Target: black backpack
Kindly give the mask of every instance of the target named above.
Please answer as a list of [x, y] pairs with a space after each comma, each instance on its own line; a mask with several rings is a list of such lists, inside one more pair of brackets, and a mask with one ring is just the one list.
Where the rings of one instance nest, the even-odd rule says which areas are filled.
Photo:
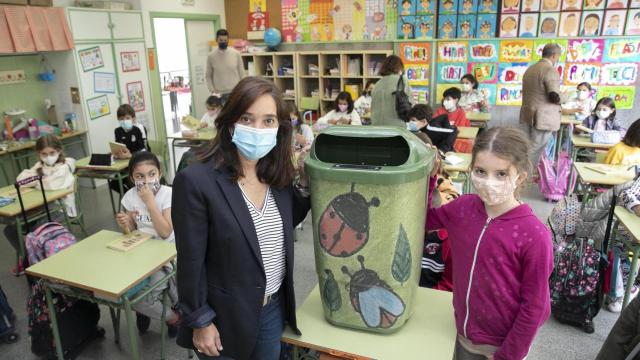
[[404, 71], [400, 76], [398, 81], [396, 90], [392, 93], [395, 97], [395, 104], [396, 110], [398, 117], [406, 122], [410, 121], [409, 120], [409, 113], [412, 107], [410, 100], [409, 95], [405, 93], [404, 88], [404, 81], [403, 79]]
[[457, 138], [458, 130], [456, 126], [450, 124], [447, 114], [443, 114], [431, 119], [428, 123], [428, 126], [422, 129], [422, 132], [426, 133], [432, 141], [433, 145], [443, 152], [445, 153], [453, 150], [454, 144]]

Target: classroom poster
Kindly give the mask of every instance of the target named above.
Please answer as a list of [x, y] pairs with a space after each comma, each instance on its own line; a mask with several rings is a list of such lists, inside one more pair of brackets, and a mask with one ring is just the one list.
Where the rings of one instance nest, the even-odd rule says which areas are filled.
[[417, 0], [399, 0], [397, 1], [398, 5], [398, 13], [400, 16], [415, 15], [416, 13], [416, 4]]
[[582, 9], [582, 0], [563, 0], [562, 3], [562, 11], [578, 11]]
[[99, 72], [95, 71], [97, 72], [93, 72], [94, 78], [94, 93], [115, 93], [116, 87], [116, 79], [114, 73]]
[[496, 33], [497, 21], [497, 14], [479, 14], [477, 18], [477, 22], [476, 37], [482, 39], [487, 39], [494, 38]]
[[640, 62], [640, 39], [606, 39], [604, 48], [605, 50], [602, 62], [614, 62], [618, 61], [631, 62]]
[[389, 15], [385, 11], [385, 0], [366, 0], [365, 5], [365, 23], [362, 36], [363, 40], [385, 40], [387, 36], [385, 17]]
[[95, 47], [79, 50], [78, 53], [82, 67], [84, 72], [90, 71], [104, 66], [104, 62], [101, 51], [99, 46], [95, 46]]
[[461, 0], [459, 4], [458, 13], [461, 14], [474, 14], [474, 16], [477, 12], [478, 8], [477, 0]]
[[413, 86], [429, 86], [429, 80], [430, 76], [429, 71], [429, 66], [425, 64], [405, 64], [405, 72], [410, 85]]
[[467, 54], [468, 41], [451, 41], [449, 42], [438, 42], [438, 46], [437, 57], [438, 62], [468, 62]]
[[566, 85], [577, 85], [583, 82], [587, 82], [590, 84], [596, 84], [600, 81], [601, 63], [567, 63], [565, 67], [564, 77]]
[[298, 23], [300, 17], [300, 13], [298, 7], [298, 0], [281, 0], [282, 22], [282, 37], [284, 42], [302, 42], [303, 39], [302, 34], [302, 27]]
[[419, 103], [423, 104], [431, 102], [430, 101], [430, 96], [429, 89], [428, 87], [418, 86], [412, 86], [411, 89], [412, 94], [411, 95], [414, 101], [414, 103]]
[[629, 9], [626, 24], [625, 31], [625, 35], [640, 35], [640, 9]]
[[434, 22], [435, 17], [432, 15], [421, 15], [415, 17], [414, 36], [415, 39], [432, 39], [434, 36], [435, 23]]
[[351, 6], [351, 25], [353, 29], [352, 35], [353, 33], [352, 39], [358, 41], [364, 40], [364, 35], [366, 20], [366, 14], [364, 8], [365, 0], [350, 0]]
[[133, 107], [136, 112], [140, 111], [144, 111], [145, 107], [145, 102], [143, 90], [143, 86], [141, 81], [137, 81], [135, 82], [131, 82], [126, 84], [128, 103]]
[[478, 13], [497, 13], [498, 11], [498, 0], [478, 0]]
[[538, 62], [541, 58], [543, 49], [546, 44], [550, 43], [554, 43], [559, 45], [561, 49], [561, 55], [558, 62], [562, 63], [566, 61], [567, 55], [568, 40], [561, 39], [547, 40], [542, 39], [538, 39], [533, 41], [533, 47], [532, 62]]
[[479, 91], [487, 100], [489, 104], [495, 104], [496, 102], [496, 95], [497, 87], [496, 85], [488, 84], [481, 84], [478, 89]]
[[601, 62], [602, 60], [604, 49], [604, 40], [600, 39], [570, 39], [568, 43], [566, 59], [567, 62]]
[[533, 40], [500, 40], [499, 59], [500, 62], [530, 62], [532, 59], [533, 48], [534, 42]]
[[438, 30], [437, 35], [439, 39], [443, 39], [447, 40], [456, 38], [457, 15], [438, 15]]
[[496, 92], [496, 105], [501, 106], [517, 106], [521, 105], [522, 101], [522, 85], [516, 85], [498, 84]]
[[558, 36], [563, 37], [574, 37], [578, 35], [579, 27], [580, 16], [580, 12], [562, 12], [560, 20], [560, 26], [558, 32]]
[[249, 8], [251, 12], [256, 12], [260, 11], [264, 12], [267, 11], [267, 0], [249, 0]]
[[467, 63], [437, 63], [437, 84], [446, 84], [459, 83], [463, 75], [465, 75], [467, 70]]
[[127, 72], [139, 71], [141, 67], [140, 64], [139, 51], [130, 51], [128, 52], [120, 52], [121, 63], [122, 71]]
[[417, 3], [416, 13], [419, 15], [435, 15], [436, 13], [436, 8], [437, 0], [418, 0]]
[[404, 64], [430, 64], [431, 48], [431, 43], [422, 43], [416, 42], [414, 43], [400, 43], [399, 47], [400, 51], [399, 55], [402, 60]]
[[602, 63], [600, 85], [631, 85], [636, 83], [638, 72], [638, 63]]
[[457, 5], [459, 0], [439, 0], [438, 11], [439, 14], [456, 14], [458, 6]]
[[528, 63], [500, 63], [498, 69], [498, 80], [497, 78], [499, 84], [522, 84], [522, 78], [529, 65]]
[[476, 15], [458, 15], [458, 21], [457, 38], [467, 39], [471, 39], [475, 37], [476, 23]]
[[523, 0], [522, 3], [521, 12], [524, 13], [528, 13], [532, 12], [536, 13], [539, 12], [540, 8], [540, 4], [541, 0]]
[[538, 30], [539, 37], [548, 38], [553, 38], [557, 36], [558, 30], [558, 26], [560, 15], [557, 11], [556, 13], [541, 13], [540, 19], [539, 32]]
[[459, 84], [438, 84], [436, 88], [436, 95], [435, 100], [436, 106], [441, 105], [443, 99], [443, 95], [446, 90], [453, 87], [457, 88], [461, 90], [462, 90], [462, 84], [457, 83]]
[[87, 100], [87, 105], [89, 116], [91, 120], [96, 119], [100, 117], [105, 116], [110, 114], [109, 102], [106, 94], [101, 96], [95, 97]]
[[502, 0], [501, 13], [519, 13], [520, 7], [520, 0]]
[[365, 14], [356, 12], [354, 4], [360, 4], [356, 2], [347, 0], [334, 0], [334, 6], [329, 15], [333, 18], [335, 40], [339, 41], [362, 40], [362, 28], [364, 21], [364, 15], [362, 20], [363, 21], [356, 21], [358, 13], [363, 15]]
[[602, 26], [602, 22], [604, 13], [603, 11], [583, 11], [582, 14], [581, 26], [579, 34], [581, 36], [600, 36], [600, 30]]
[[499, 38], [516, 38], [518, 33], [519, 15], [517, 14], [502, 14], [500, 18], [499, 33]]
[[624, 30], [624, 24], [627, 14], [627, 10], [606, 10], [605, 14], [602, 31], [602, 36], [615, 36], [622, 35]]
[[382, 29], [382, 33], [378, 33], [377, 28], [374, 33], [374, 37], [380, 37], [381, 40], [390, 40], [396, 38], [396, 27], [397, 17], [399, 13], [397, 8], [395, 5], [395, 0], [391, 1], [385, 0], [385, 13], [384, 20], [385, 24]]
[[537, 37], [538, 28], [538, 24], [539, 14], [537, 13], [527, 13], [525, 14], [521, 14], [519, 33], [519, 37], [526, 37], [528, 38]]
[[309, 13], [307, 19], [310, 29], [310, 41], [334, 41], [334, 36], [333, 18], [330, 13], [333, 9], [333, 0], [309, 0]]
[[599, 86], [598, 89], [598, 93], [597, 98], [608, 97], [612, 98], [614, 100], [617, 109], [633, 109], [633, 105], [635, 97], [635, 86]]
[[469, 61], [474, 62], [498, 62], [499, 41], [489, 40], [491, 41], [477, 40], [473, 40], [468, 42], [469, 48]]
[[495, 84], [497, 81], [498, 63], [483, 63], [481, 62], [477, 63], [473, 62], [468, 64], [468, 73], [472, 74], [480, 84]]
[[397, 33], [398, 39], [406, 40], [410, 39], [414, 39], [415, 16], [400, 16], [398, 19], [398, 24]]

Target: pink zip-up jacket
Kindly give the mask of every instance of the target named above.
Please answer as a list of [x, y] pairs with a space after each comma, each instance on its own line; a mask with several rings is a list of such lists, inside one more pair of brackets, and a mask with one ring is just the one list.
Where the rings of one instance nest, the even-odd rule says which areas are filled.
[[493, 219], [488, 217], [482, 200], [475, 194], [465, 195], [435, 210], [431, 205], [432, 190], [435, 186], [435, 178], [431, 178], [430, 184], [427, 230], [444, 228], [448, 231], [452, 257], [453, 279], [453, 302], [457, 332], [476, 344], [487, 344], [499, 347], [494, 356], [495, 360], [514, 360], [526, 357], [537, 331], [550, 316], [550, 298], [548, 280], [553, 269], [553, 255], [551, 234], [533, 213], [529, 205], [523, 204]]

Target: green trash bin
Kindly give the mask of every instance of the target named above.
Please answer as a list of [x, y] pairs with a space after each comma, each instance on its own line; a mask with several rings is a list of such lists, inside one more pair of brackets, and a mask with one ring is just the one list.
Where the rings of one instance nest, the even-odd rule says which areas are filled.
[[406, 130], [392, 127], [333, 126], [326, 129], [315, 140], [310, 154], [305, 160], [305, 170], [310, 177], [315, 259], [325, 317], [334, 325], [384, 333], [394, 332], [402, 326], [411, 315], [415, 290], [418, 286], [425, 228], [428, 179], [435, 154], [424, 145], [419, 138]]

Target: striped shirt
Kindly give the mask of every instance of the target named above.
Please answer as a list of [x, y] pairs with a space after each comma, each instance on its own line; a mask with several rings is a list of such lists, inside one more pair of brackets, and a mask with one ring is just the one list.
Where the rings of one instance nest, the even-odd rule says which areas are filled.
[[240, 186], [243, 197], [251, 215], [258, 240], [266, 278], [266, 284], [265, 295], [267, 296], [276, 293], [279, 289], [282, 283], [285, 273], [285, 256], [283, 222], [280, 213], [270, 188], [267, 189], [264, 204], [262, 209], [257, 209], [249, 199]]

